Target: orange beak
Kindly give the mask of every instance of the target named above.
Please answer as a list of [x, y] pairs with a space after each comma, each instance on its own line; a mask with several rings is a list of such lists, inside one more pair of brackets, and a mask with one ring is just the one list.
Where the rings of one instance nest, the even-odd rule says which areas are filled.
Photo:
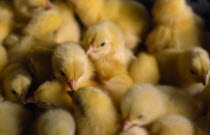
[[67, 84], [68, 86], [71, 90], [75, 90], [76, 88], [76, 81], [77, 80], [74, 79], [70, 80]]
[[122, 126], [123, 130], [124, 131], [125, 131], [137, 125], [132, 123], [128, 120], [125, 120], [123, 124], [123, 128]]
[[19, 98], [20, 103], [25, 104], [26, 104], [26, 96], [27, 94], [24, 90], [23, 92], [20, 96], [20, 100]]
[[91, 44], [86, 52], [88, 54], [90, 54], [94, 52], [94, 49], [92, 44]]
[[45, 9], [49, 9], [53, 8], [54, 5], [49, 1], [51, 0], [46, 0]]

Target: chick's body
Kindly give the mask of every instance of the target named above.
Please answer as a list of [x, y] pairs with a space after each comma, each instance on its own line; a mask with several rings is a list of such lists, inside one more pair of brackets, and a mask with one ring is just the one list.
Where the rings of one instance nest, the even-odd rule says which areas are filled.
[[1, 102], [0, 100], [0, 120], [1, 118], [0, 125], [0, 134], [3, 135], [19, 135], [23, 134], [23, 131], [29, 123], [31, 119], [31, 115], [29, 111], [27, 110], [22, 106], [21, 105], [2, 100]]
[[72, 3], [75, 8], [75, 10], [78, 15], [84, 24], [88, 27], [102, 21], [112, 21], [120, 26], [120, 27], [125, 35], [126, 41], [126, 47], [130, 48], [134, 48], [138, 45], [137, 44], [141, 42], [144, 32], [147, 30], [149, 21], [149, 19], [148, 14], [144, 6], [134, 1], [118, 0], [113, 1], [97, 0], [71, 0], [70, 2]]
[[73, 118], [70, 113], [64, 110], [58, 109], [53, 109], [55, 110], [50, 110], [41, 115], [39, 119], [38, 118], [37, 127], [37, 134], [40, 135], [74, 135], [75, 133], [75, 123]]
[[120, 133], [119, 135], [148, 135], [148, 131], [147, 133], [146, 129], [139, 127], [133, 127], [129, 129]]
[[1, 71], [4, 67], [5, 67], [8, 62], [8, 58], [6, 49], [0, 44], [0, 73]]
[[75, 92], [71, 93], [70, 94], [73, 100], [74, 105], [75, 119], [77, 125], [77, 131], [78, 135], [90, 135], [88, 134], [97, 135], [115, 135], [118, 129], [118, 118], [117, 113], [113, 104], [108, 96], [99, 89], [98, 89], [91, 87], [84, 87]]
[[157, 0], [152, 10], [152, 13], [154, 18], [155, 26], [153, 30], [149, 35], [146, 41], [147, 46], [149, 51], [154, 52], [160, 51], [164, 49], [172, 48], [181, 49], [185, 49], [189, 48], [193, 46], [201, 46], [202, 44], [202, 36], [203, 32], [202, 25], [202, 21], [198, 16], [194, 14], [190, 6], [188, 6], [185, 0], [178, 0], [174, 1], [166, 0]]

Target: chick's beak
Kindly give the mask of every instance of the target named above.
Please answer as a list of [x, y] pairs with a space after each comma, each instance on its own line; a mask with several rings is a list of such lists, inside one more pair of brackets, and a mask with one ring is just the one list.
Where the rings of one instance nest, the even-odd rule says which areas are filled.
[[20, 96], [19, 102], [23, 104], [26, 104], [26, 93], [24, 91]]
[[94, 52], [94, 50], [93, 45], [90, 45], [86, 52], [88, 54], [90, 54]]
[[51, 0], [46, 0], [45, 9], [49, 9], [53, 8], [54, 5], [49, 1]]
[[70, 80], [67, 84], [68, 86], [71, 90], [75, 90], [76, 88], [76, 81], [77, 80], [74, 79]]
[[124, 131], [125, 131], [137, 125], [132, 123], [128, 120], [125, 120], [123, 124], [123, 128], [122, 126], [123, 130]]

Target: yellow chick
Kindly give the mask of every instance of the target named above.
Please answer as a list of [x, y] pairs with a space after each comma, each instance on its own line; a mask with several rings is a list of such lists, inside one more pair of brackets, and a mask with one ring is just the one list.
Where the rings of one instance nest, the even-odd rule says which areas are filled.
[[135, 126], [137, 127], [133, 127], [127, 130], [120, 133], [119, 135], [148, 135], [148, 133], [146, 129], [139, 127]]
[[78, 135], [115, 135], [118, 129], [118, 116], [114, 106], [109, 96], [107, 95], [99, 89], [92, 87], [85, 87], [75, 91], [69, 91], [68, 93], [71, 97], [73, 101], [74, 110], [75, 114], [75, 119], [77, 126], [77, 131]]
[[133, 79], [135, 83], [148, 83], [157, 84], [159, 82], [160, 76], [159, 70], [158, 63], [154, 55], [149, 54], [144, 52], [140, 52], [137, 57], [131, 64], [129, 68], [129, 73], [132, 78]]
[[170, 115], [160, 119], [153, 124], [151, 130], [151, 135], [194, 135], [194, 126], [192, 122], [186, 118], [180, 115]]
[[29, 89], [31, 85], [32, 81], [32, 79], [30, 75], [23, 65], [18, 63], [16, 64], [10, 64], [4, 69], [2, 74], [3, 74], [2, 84], [4, 93], [6, 98], [11, 101], [24, 103]]
[[54, 81], [48, 81], [39, 86], [37, 90], [34, 93], [33, 97], [28, 99], [27, 102], [30, 103], [34, 103], [40, 107], [45, 108], [50, 108], [59, 107], [70, 110], [72, 109], [72, 101], [70, 97], [66, 94], [66, 88], [64, 84], [56, 80], [52, 80]]
[[59, 1], [54, 3], [57, 10], [59, 14], [62, 19], [62, 23], [60, 27], [56, 32], [53, 39], [56, 43], [63, 43], [69, 41], [78, 42], [80, 39], [80, 28], [78, 22], [76, 20], [72, 9], [65, 4], [65, 3]]
[[[133, 83], [131, 77], [128, 75], [127, 68], [128, 65], [134, 56], [133, 55], [130, 50], [127, 49], [124, 45], [124, 39], [121, 30], [114, 23], [105, 21], [97, 24], [93, 26], [88, 29], [82, 42], [84, 47], [86, 48], [87, 55], [88, 54], [89, 54], [92, 60], [96, 70], [96, 72], [101, 83], [103, 83], [105, 88], [109, 91], [113, 99], [117, 102], [118, 102], [123, 95], [127, 90], [128, 87]], [[113, 70], [113, 69], [117, 69], [118, 70]]]
[[1, 72], [3, 68], [7, 65], [8, 61], [8, 58], [6, 49], [0, 44], [0, 72]]
[[13, 28], [13, 17], [14, 15], [10, 6], [8, 2], [4, 1], [0, 1], [0, 45], [4, 40], [8, 35], [9, 35]]
[[203, 41], [202, 40], [203, 29], [202, 26], [202, 21], [193, 11], [189, 5], [187, 5], [186, 0], [157, 0], [154, 5], [153, 9], [152, 10], [152, 14], [154, 18], [155, 27], [149, 35], [146, 40], [146, 44], [149, 51], [152, 52], [156, 52], [160, 51], [164, 49], [172, 48], [181, 49], [185, 49], [189, 48], [193, 46], [201, 46]]
[[18, 19], [25, 19], [23, 20], [29, 19], [31, 18], [39, 12], [45, 10], [43, 9], [52, 8], [53, 6], [53, 4], [49, 1], [51, 0], [14, 0], [13, 3], [14, 8], [16, 12]]
[[22, 106], [18, 104], [13, 103], [8, 101], [1, 100], [0, 103], [0, 120], [1, 118], [0, 125], [0, 134], [3, 135], [22, 135], [25, 128], [26, 129], [27, 127], [30, 123], [31, 117], [31, 113], [26, 109]]
[[91, 79], [93, 75], [93, 70], [94, 70], [92, 65], [84, 51], [78, 44], [71, 42], [67, 42], [58, 46], [54, 51], [52, 59], [52, 64], [54, 71], [54, 73], [57, 79], [65, 83], [71, 90], [75, 90], [81, 87], [82, 84], [90, 80], [92, 80]]
[[37, 134], [40, 135], [75, 135], [75, 123], [73, 118], [71, 114], [68, 112], [64, 110], [58, 109], [53, 109], [55, 110], [50, 110], [41, 115], [39, 119], [38, 118], [37, 127]]
[[90, 27], [90, 26], [102, 21], [111, 21], [117, 24], [122, 30], [125, 36], [126, 43], [126, 47], [130, 48], [131, 49], [135, 48], [142, 40], [144, 35], [148, 28], [149, 24], [149, 17], [148, 13], [143, 5], [134, 1], [120, 0], [109, 1], [101, 0], [68, 0], [74, 7], [77, 14], [85, 25], [86, 27]]
[[121, 109], [122, 117], [124, 120], [124, 129], [128, 129], [134, 126], [141, 126], [149, 124], [154, 121], [164, 116], [171, 114], [179, 114], [187, 117], [188, 118], [192, 119], [196, 118], [199, 113], [200, 109], [197, 101], [190, 96], [188, 94], [178, 90], [176, 88], [168, 86], [154, 86], [150, 84], [138, 84], [140, 85], [135, 85], [130, 88], [124, 97], [121, 102]]
[[208, 53], [203, 49], [198, 47], [194, 47], [189, 49], [183, 50], [179, 50], [175, 49], [167, 50], [161, 52], [157, 54], [156, 55], [161, 75], [161, 83], [168, 84], [170, 84], [180, 86], [184, 86], [184, 87], [192, 84], [201, 83], [204, 85], [206, 84], [206, 77], [210, 68], [210, 62]]

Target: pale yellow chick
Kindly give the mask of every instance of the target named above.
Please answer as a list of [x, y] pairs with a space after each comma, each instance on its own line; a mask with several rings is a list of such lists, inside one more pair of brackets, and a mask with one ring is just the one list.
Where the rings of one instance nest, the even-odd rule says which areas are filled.
[[165, 117], [161, 119], [160, 119], [153, 124], [151, 130], [151, 135], [194, 135], [194, 126], [192, 122], [186, 118], [180, 115], [170, 115]]
[[103, 0], [68, 0], [74, 7], [77, 14], [85, 25], [86, 27], [90, 27], [90, 26], [102, 21], [111, 21], [117, 24], [122, 30], [125, 36], [126, 43], [126, 47], [132, 49], [136, 47], [142, 40], [145, 33], [148, 29], [149, 25], [149, 17], [148, 13], [143, 5], [134, 1], [120, 0], [109, 1]]
[[0, 102], [0, 120], [1, 118], [0, 125], [0, 134], [3, 135], [22, 135], [24, 130], [25, 130], [30, 123], [31, 121], [31, 112], [30, 112], [22, 106], [18, 104], [13, 103], [8, 101], [4, 101], [3, 98]]
[[155, 27], [154, 28], [147, 38], [146, 43], [147, 47], [150, 52], [157, 52], [166, 49], [172, 48], [181, 49], [185, 49], [189, 48], [193, 46], [201, 46], [203, 41], [202, 40], [202, 36], [204, 31], [202, 26], [203, 24], [202, 19], [197, 16], [193, 11], [189, 5], [187, 5], [186, 0], [157, 0], [154, 5], [153, 9], [152, 10], [152, 14], [154, 18]]
[[67, 42], [58, 46], [54, 51], [52, 59], [52, 64], [54, 72], [56, 78], [64, 83], [72, 90], [76, 90], [82, 86], [85, 87], [82, 85], [88, 81], [90, 81], [93, 76], [93, 70], [94, 70], [92, 65], [84, 51], [81, 47], [81, 46], [75, 43], [71, 42]]
[[58, 109], [53, 109], [55, 110], [50, 110], [41, 115], [39, 119], [38, 118], [37, 127], [37, 135], [75, 135], [75, 123], [73, 118], [71, 114], [68, 112], [64, 110]]
[[4, 40], [8, 35], [9, 35], [13, 28], [13, 22], [14, 24], [13, 19], [14, 15], [12, 10], [8, 2], [4, 1], [0, 1], [0, 45]]
[[131, 64], [129, 68], [129, 73], [132, 78], [134, 81], [134, 83], [148, 83], [157, 84], [159, 82], [160, 76], [159, 70], [158, 63], [154, 55], [144, 52], [140, 52], [137, 57]]
[[68, 41], [79, 42], [80, 38], [80, 28], [78, 23], [76, 19], [75, 18], [74, 13], [70, 6], [67, 6], [64, 2], [58, 1], [54, 3], [55, 5], [55, 10], [56, 8], [59, 14], [62, 19], [62, 23], [60, 27], [56, 32], [53, 39], [56, 43], [63, 43]]
[[75, 118], [75, 119], [77, 126], [77, 134], [80, 135], [116, 135], [116, 133], [118, 129], [118, 116], [115, 108], [109, 96], [99, 89], [92, 87], [85, 87], [75, 91], [69, 91], [68, 93], [72, 98], [74, 106]]
[[136, 126], [134, 127], [133, 127], [129, 129], [128, 130], [124, 129], [125, 131], [122, 132], [118, 135], [149, 135], [147, 130], [141, 127]]
[[[125, 47], [124, 39], [121, 31], [119, 27], [115, 24], [111, 22], [105, 21], [97, 24], [89, 28], [86, 33], [82, 42], [84, 47], [85, 47], [87, 54], [89, 54], [92, 60], [96, 70], [96, 72], [101, 83], [104, 85], [105, 89], [109, 91], [113, 99], [117, 102], [119, 102], [121, 97], [122, 97], [127, 90], [128, 87], [132, 84], [132, 80], [127, 71], [127, 67], [131, 60], [132, 60], [133, 56], [132, 52]], [[113, 69], [117, 69], [118, 70], [113, 70]]]
[[210, 61], [208, 53], [203, 49], [198, 47], [194, 47], [189, 49], [183, 50], [179, 50], [175, 49], [167, 50], [160, 52], [156, 55], [161, 75], [161, 83], [168, 84], [176, 85], [178, 86], [185, 87], [194, 84], [201, 84], [201, 82], [204, 86], [206, 83], [207, 75], [210, 68]]
[[140, 85], [135, 85], [131, 87], [125, 96], [122, 100], [121, 105], [121, 109], [122, 117], [124, 121], [124, 129], [128, 129], [134, 126], [143, 126], [149, 124], [154, 121], [170, 114], [179, 114], [187, 117], [188, 118], [193, 119], [197, 117], [200, 112], [200, 107], [195, 99], [194, 99], [186, 93], [180, 91], [173, 87], [167, 86], [154, 86], [150, 84], [138, 84]]
[[38, 88], [34, 93], [33, 97], [27, 100], [29, 102], [35, 103], [37, 105], [43, 108], [49, 108], [60, 107], [69, 110], [73, 109], [72, 108], [72, 101], [70, 97], [66, 93], [66, 88], [64, 84], [56, 80], [52, 81], [48, 81], [39, 86]]
[[28, 92], [32, 82], [32, 78], [31, 76], [24, 66], [20, 63], [15, 63], [17, 64], [10, 64], [3, 70], [2, 77], [2, 85], [5, 96], [8, 100], [15, 102], [19, 102], [24, 103]]
[[8, 61], [8, 58], [6, 49], [0, 44], [0, 72], [1, 72], [3, 68], [7, 65]]

